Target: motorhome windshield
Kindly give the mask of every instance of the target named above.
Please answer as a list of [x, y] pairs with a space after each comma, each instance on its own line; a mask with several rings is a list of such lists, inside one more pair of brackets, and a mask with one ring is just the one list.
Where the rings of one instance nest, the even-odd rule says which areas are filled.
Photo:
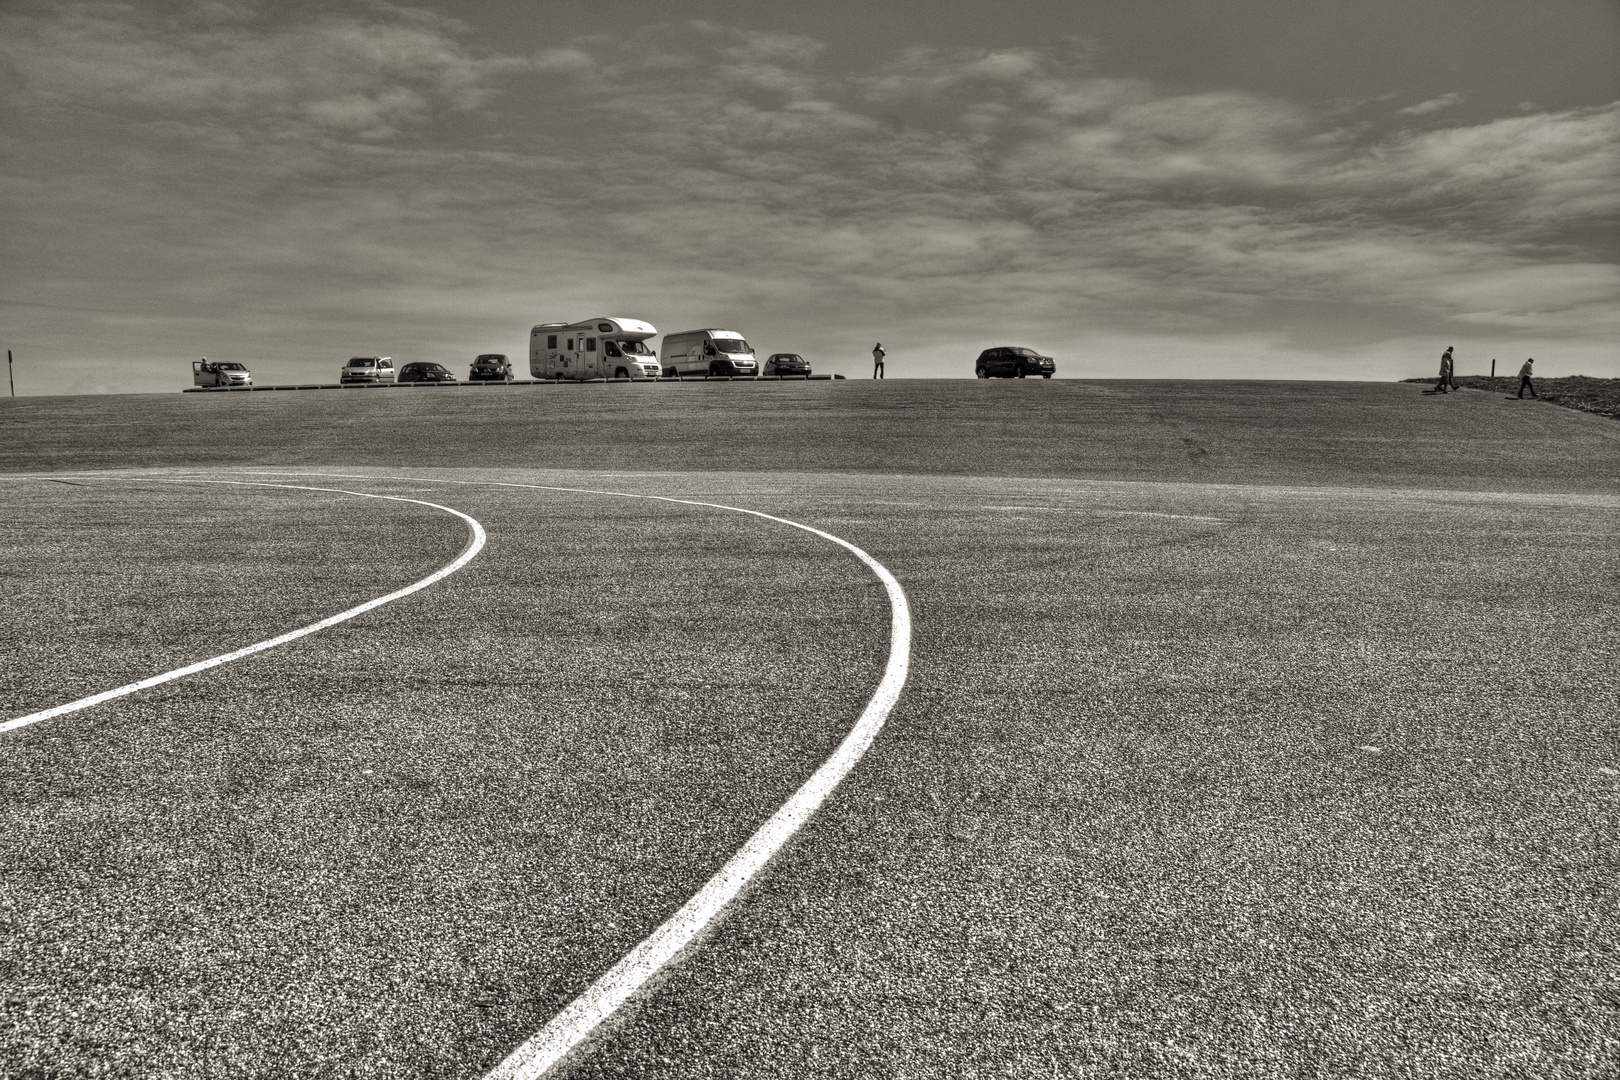
[[718, 351], [730, 354], [751, 354], [755, 351], [745, 340], [734, 338], [716, 338], [713, 343]]
[[650, 349], [643, 341], [623, 341], [618, 343], [625, 353], [635, 355], [653, 355]]

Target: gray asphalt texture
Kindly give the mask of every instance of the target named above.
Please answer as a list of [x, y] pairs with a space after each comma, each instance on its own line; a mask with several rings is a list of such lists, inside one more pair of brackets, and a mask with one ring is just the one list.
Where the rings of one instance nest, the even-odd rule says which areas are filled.
[[0, 472], [88, 468], [339, 463], [376, 466], [597, 469], [619, 471], [861, 472], [1496, 490], [1620, 491], [1620, 427], [1609, 418], [1473, 391], [1432, 399], [1416, 384], [1297, 382], [1190, 382], [1042, 380], [895, 381], [572, 384], [393, 391], [338, 391], [0, 399]]
[[[1609, 1076], [1620, 1061], [1620, 708], [1616, 447], [1601, 418], [1459, 394], [1372, 422], [1388, 388], [1294, 388], [1244, 405], [1240, 387], [1163, 387], [1163, 415], [1140, 393], [1136, 429], [1061, 439], [1055, 403], [1037, 409], [1054, 476], [965, 475], [974, 440], [1004, 428], [1007, 462], [1034, 460], [1019, 416], [1048, 384], [895, 384], [892, 423], [879, 423], [886, 389], [821, 383], [827, 426], [812, 446], [791, 409], [736, 405], [727, 430], [723, 394], [774, 387], [561, 387], [706, 392], [691, 426], [705, 438], [670, 468], [619, 469], [590, 446], [581, 469], [468, 466], [500, 438], [512, 459], [558, 459], [584, 419], [487, 416], [415, 416], [417, 451], [358, 403], [353, 458], [301, 443], [307, 432], [285, 418], [263, 461], [326, 453], [330, 468], [642, 491], [746, 506], [829, 529], [883, 560], [907, 588], [917, 625], [911, 682], [864, 762], [723, 923], [574, 1063], [576, 1076]], [[290, 647], [0, 738], [0, 1071], [10, 1075], [479, 1076], [680, 904], [827, 754], [874, 688], [887, 647], [887, 607], [876, 579], [833, 545], [753, 518], [642, 501], [475, 486], [285, 478], [438, 501], [475, 515], [491, 533], [481, 559], [428, 590]], [[15, 643], [0, 694], [7, 717], [270, 635], [424, 576], [462, 549], [465, 526], [427, 508], [309, 492], [142, 484], [64, 474], [2, 478], [0, 638]], [[1501, 482], [1422, 470], [1454, 442], [1499, 455]], [[243, 413], [222, 410], [205, 431], [122, 448], [181, 471], [176, 443], [243, 432]], [[8, 448], [12, 468], [59, 469], [68, 434], [33, 416], [34, 456]], [[99, 401], [98, 430], [148, 431], [156, 398]], [[615, 430], [661, 429], [627, 393]], [[771, 446], [798, 469], [712, 455]], [[875, 432], [907, 468], [873, 469]], [[296, 395], [186, 395], [216, 404]], [[118, 448], [82, 445], [77, 469]]]

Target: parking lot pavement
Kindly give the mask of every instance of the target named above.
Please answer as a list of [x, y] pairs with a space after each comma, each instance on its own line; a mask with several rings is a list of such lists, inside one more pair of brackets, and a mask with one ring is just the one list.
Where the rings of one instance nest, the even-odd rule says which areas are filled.
[[[0, 758], [2, 964], [16, 987], [0, 1049], [20, 1068], [109, 1069], [186, 1075], [319, 1073], [345, 1063], [367, 1074], [470, 1075], [580, 989], [702, 880], [830, 749], [869, 694], [887, 647], [887, 604], [863, 567], [801, 532], [672, 505], [472, 490], [420, 494], [472, 512], [491, 533], [485, 553], [450, 580], [324, 633], [155, 690], [7, 734]], [[71, 653], [82, 635], [43, 616], [64, 598], [76, 599], [98, 667], [110, 667], [123, 623], [169, 650], [129, 647], [126, 668], [218, 651], [220, 635], [253, 639], [408, 581], [462, 549], [465, 529], [455, 520], [314, 494], [175, 488], [125, 495], [127, 484], [76, 477], [6, 532], [14, 553], [49, 532], [51, 510], [78, 522], [82, 549], [60, 550], [26, 580], [46, 654]], [[124, 566], [161, 561], [108, 599], [74, 583], [86, 555], [115, 550]], [[29, 705], [48, 704], [49, 663], [24, 680]], [[161, 602], [192, 590], [213, 621], [193, 633], [191, 608]], [[316, 518], [315, 536], [285, 535], [303, 515]], [[222, 529], [234, 539], [222, 549], [197, 542]], [[374, 485], [384, 493], [414, 495], [410, 485]], [[79, 672], [68, 695], [99, 675]]]
[[[1298, 1075], [1302, 1073], [1598, 1075], [1616, 1050], [1613, 823], [1620, 786], [1615, 720], [1613, 498], [841, 474], [593, 474], [503, 470], [435, 475], [624, 489], [746, 505], [844, 535], [885, 562], [908, 589], [917, 626], [911, 683], [872, 753], [732, 914], [576, 1065], [583, 1076]], [[502, 489], [377, 482], [367, 489], [434, 499], [475, 514], [491, 532], [487, 554], [452, 580], [346, 627], [154, 697], [24, 732], [0, 757], [8, 803], [5, 961], [28, 995], [7, 1051], [155, 1070], [478, 1076], [675, 907], [826, 753], [877, 681], [888, 619], [880, 588], [855, 561], [802, 534], [689, 508]], [[456, 523], [322, 503], [325, 544], [386, 529], [415, 567], [454, 554]], [[285, 560], [291, 589], [306, 597], [348, 587], [341, 565]], [[200, 535], [252, 513], [248, 497], [208, 520], [205, 500], [178, 496], [173, 518]], [[29, 579], [39, 596], [66, 589], [70, 557]], [[80, 513], [86, 537], [117, 531], [122, 512]], [[214, 600], [245, 618], [267, 589]]]
[[1615, 844], [1612, 824], [1620, 797], [1612, 580], [1615, 501], [1240, 488], [853, 479], [813, 517], [886, 557], [909, 591], [918, 625], [912, 682], [891, 727], [849, 787], [717, 938], [578, 1070], [580, 1076], [1361, 1075], [1599, 1075], [1616, 1052]]

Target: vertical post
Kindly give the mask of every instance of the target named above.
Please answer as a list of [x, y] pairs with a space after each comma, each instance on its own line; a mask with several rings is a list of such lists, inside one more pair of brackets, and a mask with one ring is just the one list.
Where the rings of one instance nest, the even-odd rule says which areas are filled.
[[14, 374], [12, 368], [13, 361], [12, 358], [12, 352], [9, 348], [7, 351], [8, 361], [8, 377], [10, 384], [10, 389], [11, 397], [15, 398]]
[[1493, 358], [1491, 364], [1491, 376], [1494, 380], [1495, 374], [1495, 370], [1496, 360], [1497, 359]]

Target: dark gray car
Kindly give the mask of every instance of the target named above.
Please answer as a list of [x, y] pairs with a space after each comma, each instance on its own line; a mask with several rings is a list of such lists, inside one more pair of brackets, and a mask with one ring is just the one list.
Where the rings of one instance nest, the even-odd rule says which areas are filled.
[[1002, 377], [1007, 378], [1024, 378], [1033, 374], [1050, 380], [1055, 371], [1054, 360], [1025, 347], [998, 347], [982, 351], [976, 363], [976, 374], [978, 378]]

